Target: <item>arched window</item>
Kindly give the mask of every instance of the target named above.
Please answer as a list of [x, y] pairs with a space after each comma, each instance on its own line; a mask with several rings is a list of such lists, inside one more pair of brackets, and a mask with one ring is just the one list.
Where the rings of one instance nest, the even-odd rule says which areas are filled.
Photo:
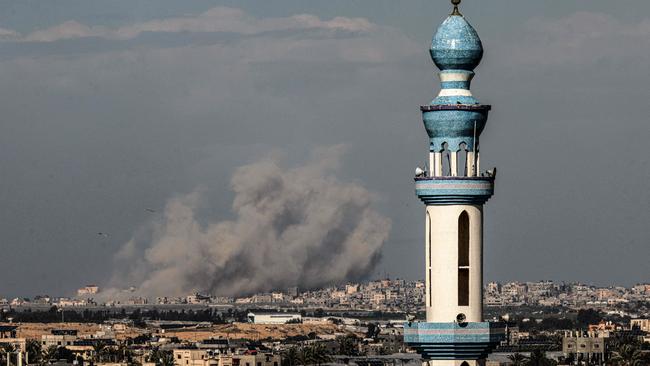
[[466, 362], [464, 362], [460, 365], [463, 366], [468, 366], [470, 365]]
[[469, 216], [467, 212], [463, 211], [460, 215], [458, 221], [458, 306], [469, 306], [469, 265], [470, 267], [469, 254], [470, 230]]
[[457, 153], [457, 176], [468, 176], [468, 152], [467, 145], [464, 141], [459, 145], [459, 149]]
[[448, 147], [449, 147], [446, 141], [442, 145], [441, 157], [442, 171], [442, 176], [451, 176], [451, 153]]

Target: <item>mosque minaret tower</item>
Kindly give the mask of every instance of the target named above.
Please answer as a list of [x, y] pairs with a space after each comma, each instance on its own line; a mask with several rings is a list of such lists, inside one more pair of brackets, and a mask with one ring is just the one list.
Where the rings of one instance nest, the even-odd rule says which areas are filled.
[[433, 38], [430, 53], [435, 64], [440, 70], [441, 91], [430, 103], [421, 107], [424, 123], [429, 139], [429, 169], [420, 168], [416, 170], [415, 187], [417, 196], [426, 206], [425, 222], [426, 322], [410, 322], [405, 325], [405, 342], [418, 351], [429, 366], [472, 366], [483, 365], [487, 356], [504, 336], [503, 324], [483, 321], [483, 206], [493, 194], [496, 169], [480, 172], [480, 136], [486, 125], [490, 105], [483, 105], [471, 94], [470, 85], [474, 72], [483, 57], [483, 47], [478, 34], [459, 11], [460, 0], [452, 0], [453, 11], [439, 27]]

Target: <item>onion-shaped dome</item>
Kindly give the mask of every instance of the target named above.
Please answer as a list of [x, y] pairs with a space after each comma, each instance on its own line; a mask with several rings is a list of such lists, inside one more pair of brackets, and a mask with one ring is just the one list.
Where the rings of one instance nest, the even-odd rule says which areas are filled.
[[476, 66], [480, 63], [483, 53], [483, 49], [481, 41], [476, 31], [456, 9], [439, 27], [433, 38], [430, 50], [431, 57], [436, 65], [441, 71], [448, 70], [460, 70], [473, 71]]

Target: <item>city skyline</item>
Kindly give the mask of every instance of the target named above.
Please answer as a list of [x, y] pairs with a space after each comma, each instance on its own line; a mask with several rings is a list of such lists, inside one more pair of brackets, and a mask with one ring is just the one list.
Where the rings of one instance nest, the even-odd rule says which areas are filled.
[[[390, 1], [320, 2], [193, 1], [152, 3], [145, 1], [61, 1], [45, 4], [9, 0], [0, 14], [0, 107], [5, 115], [0, 123], [1, 215], [0, 297], [45, 293], [69, 293], [87, 282], [105, 286], [127, 270], [128, 277], [113, 283], [123, 287], [136, 278], [166, 284], [157, 267], [170, 268], [186, 280], [174, 287], [184, 292], [198, 270], [218, 278], [198, 261], [187, 267], [158, 253], [181, 247], [208, 249], [213, 227], [220, 238], [243, 231], [221, 229], [223, 223], [242, 223], [248, 206], [238, 204], [267, 187], [239, 187], [252, 176], [290, 180], [303, 177], [321, 193], [342, 198], [336, 204], [353, 206], [349, 228], [326, 216], [331, 228], [377, 236], [350, 243], [348, 248], [372, 252], [370, 258], [354, 257], [328, 276], [305, 275], [305, 285], [390, 274], [412, 280], [424, 272], [420, 205], [412, 191], [411, 175], [426, 146], [417, 107], [436, 96], [435, 77], [426, 50], [432, 29], [449, 14], [449, 1], [416, 1], [401, 5]], [[485, 277], [496, 280], [544, 278], [609, 285], [648, 282], [647, 246], [650, 194], [644, 186], [650, 172], [644, 146], [649, 137], [647, 76], [650, 3], [644, 2], [570, 1], [558, 6], [548, 1], [516, 4], [503, 0], [488, 3], [468, 0], [463, 5], [488, 48], [472, 88], [481, 101], [495, 106], [483, 139], [484, 167], [498, 166], [497, 199], [485, 207]], [[318, 262], [296, 261], [302, 266], [284, 273], [296, 252], [293, 248], [281, 251], [265, 273], [252, 255], [244, 257], [262, 280], [276, 273], [277, 285], [300, 281], [295, 274], [308, 267], [326, 268]], [[267, 249], [287, 243], [309, 243], [316, 253], [327, 253], [332, 244], [323, 232], [315, 238], [265, 241]], [[288, 186], [279, 205], [304, 196], [303, 185]], [[257, 288], [205, 280], [206, 287], [251, 291]], [[226, 263], [224, 281], [240, 281], [235, 260]], [[252, 253], [258, 243], [222, 241]], [[322, 207], [328, 200], [303, 199], [305, 207]], [[188, 220], [178, 231], [169, 224], [179, 217]], [[368, 223], [383, 223], [379, 232], [367, 231]], [[199, 227], [188, 236], [179, 235], [188, 227]], [[224, 248], [211, 259], [224, 259]]]

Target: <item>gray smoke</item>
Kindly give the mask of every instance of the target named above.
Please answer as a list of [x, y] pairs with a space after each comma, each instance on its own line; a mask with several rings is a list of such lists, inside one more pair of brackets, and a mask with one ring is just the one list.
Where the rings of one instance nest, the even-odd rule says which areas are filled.
[[[315, 151], [311, 160], [300, 166], [286, 168], [278, 158], [269, 158], [238, 168], [231, 179], [231, 187], [235, 194], [232, 206], [234, 219], [202, 224], [197, 218], [197, 210], [204, 204], [200, 190], [171, 200], [166, 205], [163, 219], [138, 233], [118, 253], [117, 258], [123, 265], [115, 274], [111, 284], [121, 287], [135, 285], [142, 296], [180, 296], [196, 291], [225, 296], [239, 295], [290, 287], [310, 288], [364, 278], [372, 272], [380, 257], [380, 251], [389, 234], [391, 222], [370, 207], [374, 196], [359, 184], [342, 182], [334, 177], [344, 149], [340, 146]], [[145, 251], [138, 250], [145, 243]]]

